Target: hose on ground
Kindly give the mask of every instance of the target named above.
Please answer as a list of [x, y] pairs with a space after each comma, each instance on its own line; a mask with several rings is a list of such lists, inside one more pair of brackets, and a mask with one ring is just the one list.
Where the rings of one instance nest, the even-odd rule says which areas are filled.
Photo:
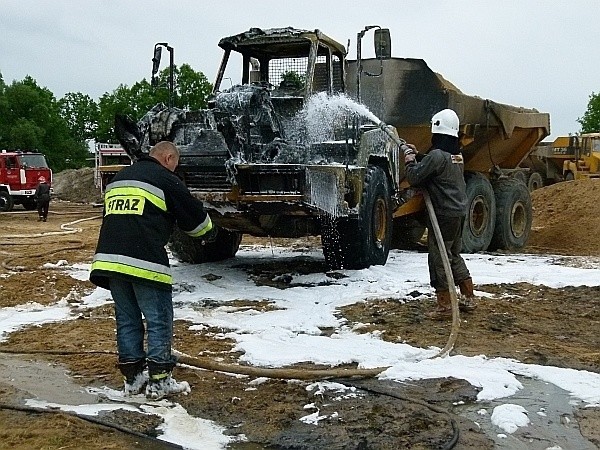
[[83, 230], [80, 228], [73, 228], [72, 225], [86, 221], [100, 219], [103, 217], [100, 215], [91, 217], [80, 219], [59, 225], [62, 231], [54, 231], [37, 233], [29, 234], [22, 234], [4, 235], [3, 238], [10, 239], [33, 238], [50, 236], [72, 234], [77, 233]]
[[449, 450], [455, 447], [458, 442], [460, 434], [458, 426], [456, 422], [449, 411], [419, 399], [410, 396], [402, 395], [386, 390], [381, 390], [368, 387], [360, 383], [350, 382], [346, 380], [339, 380], [340, 384], [351, 386], [364, 391], [378, 395], [382, 395], [392, 397], [409, 403], [413, 403], [427, 408], [437, 413], [446, 415], [447, 416], [452, 428], [452, 438], [441, 447], [442, 450]]
[[[4, 235], [2, 239], [37, 239], [52, 236], [73, 234], [81, 232], [83, 229], [73, 227], [73, 225], [83, 222], [92, 220], [101, 219], [101, 215], [71, 221], [60, 225], [61, 231], [47, 232], [27, 234], [22, 234]], [[7, 270], [12, 271], [22, 271], [26, 269], [23, 266], [11, 265], [12, 261], [25, 257], [36, 257], [47, 256], [56, 253], [69, 250], [77, 250], [84, 247], [85, 243], [80, 240], [67, 240], [62, 242], [69, 245], [54, 249], [26, 255], [21, 254], [10, 257], [2, 261], [2, 267]], [[6, 246], [15, 245], [31, 245], [31, 242], [13, 241], [0, 241], [0, 245]]]
[[166, 448], [183, 449], [184, 447], [174, 443], [156, 438], [146, 434], [132, 430], [114, 423], [104, 421], [94, 417], [81, 414], [70, 411], [65, 411], [52, 409], [48, 409], [0, 403], [0, 409], [17, 411], [26, 413], [47, 414], [54, 414], [71, 416], [97, 425], [105, 426], [136, 437], [155, 444], [159, 444]]
[[[334, 378], [371, 378], [376, 376], [389, 367], [383, 367], [366, 369], [340, 368], [321, 369], [267, 368], [234, 364], [222, 363], [205, 359], [196, 358], [174, 350], [173, 352], [177, 357], [178, 363], [213, 372], [220, 372], [259, 377], [286, 379], [309, 380], [320, 380]], [[13, 354], [44, 354], [61, 356], [76, 355], [91, 355], [96, 354], [117, 355], [117, 352], [111, 351], [74, 351], [52, 350], [20, 350], [0, 349], [0, 353]]]
[[85, 245], [85, 243], [79, 240], [71, 240], [65, 242], [71, 242], [72, 245], [67, 246], [63, 246], [60, 248], [37, 253], [33, 254], [21, 255], [13, 256], [2, 261], [2, 267], [7, 270], [12, 271], [25, 271], [25, 266], [11, 265], [10, 263], [15, 260], [25, 257], [29, 258], [34, 257], [47, 256], [52, 254], [69, 250], [75, 250], [83, 248]]

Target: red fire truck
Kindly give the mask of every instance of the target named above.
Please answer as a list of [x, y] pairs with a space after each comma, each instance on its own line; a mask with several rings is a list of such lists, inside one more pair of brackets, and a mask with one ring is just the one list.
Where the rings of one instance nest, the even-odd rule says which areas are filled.
[[52, 171], [48, 166], [45, 158], [43, 154], [35, 152], [27, 152], [2, 150], [0, 153], [0, 211], [11, 211], [14, 205], [21, 204], [26, 210], [32, 210], [36, 208], [36, 202], [34, 196], [37, 185], [41, 176], [45, 177], [50, 186], [52, 182]]

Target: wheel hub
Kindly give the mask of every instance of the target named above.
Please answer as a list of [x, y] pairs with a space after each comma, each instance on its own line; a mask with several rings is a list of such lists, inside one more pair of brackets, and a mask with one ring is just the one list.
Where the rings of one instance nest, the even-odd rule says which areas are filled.
[[385, 239], [387, 232], [387, 208], [384, 199], [379, 198], [375, 203], [374, 207], [373, 220], [373, 232], [376, 243], [381, 244]]

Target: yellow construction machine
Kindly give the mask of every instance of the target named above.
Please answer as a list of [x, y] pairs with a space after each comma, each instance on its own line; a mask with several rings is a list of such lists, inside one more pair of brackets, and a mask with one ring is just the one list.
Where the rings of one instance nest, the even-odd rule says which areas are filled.
[[590, 133], [578, 135], [557, 137], [553, 142], [542, 142], [522, 161], [521, 166], [529, 169], [529, 182], [530, 190], [561, 181], [567, 181], [584, 178], [600, 178], [600, 133]]

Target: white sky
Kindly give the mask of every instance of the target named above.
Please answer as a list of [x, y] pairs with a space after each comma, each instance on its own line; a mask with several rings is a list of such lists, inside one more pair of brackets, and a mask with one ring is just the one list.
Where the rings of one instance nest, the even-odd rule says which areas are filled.
[[[600, 374], [579, 370], [523, 363], [505, 358], [489, 358], [484, 355], [469, 357], [459, 355], [430, 359], [444, 346], [446, 337], [436, 348], [417, 348], [401, 342], [387, 342], [380, 339], [378, 333], [358, 334], [335, 314], [340, 307], [370, 299], [413, 299], [408, 294], [416, 290], [427, 295], [412, 300], [423, 301], [431, 298], [426, 253], [392, 251], [386, 266], [374, 266], [368, 269], [342, 271], [347, 277], [335, 280], [320, 272], [304, 275], [290, 273], [293, 283], [304, 285], [283, 290], [267, 286], [257, 286], [239, 265], [251, 267], [277, 259], [284, 263], [300, 256], [317, 259], [323, 258], [320, 251], [293, 252], [285, 248], [264, 249], [243, 246], [235, 258], [227, 261], [197, 265], [179, 265], [174, 261], [175, 294], [173, 299], [176, 319], [189, 321], [192, 330], [208, 326], [232, 331], [224, 335], [237, 343], [234, 351], [241, 351], [243, 361], [255, 366], [278, 367], [306, 361], [327, 365], [356, 362], [361, 367], [391, 367], [379, 376], [384, 379], [400, 382], [423, 379], [452, 377], [465, 380], [482, 389], [476, 398], [486, 412], [479, 420], [499, 433], [513, 433], [536, 417], [536, 411], [531, 409], [526, 417], [522, 406], [514, 405], [523, 386], [518, 377], [524, 377], [552, 384], [570, 394], [570, 404], [582, 406], [600, 405]], [[529, 282], [554, 287], [600, 284], [600, 261], [583, 258], [555, 258], [551, 256], [513, 255], [499, 256], [480, 255], [464, 255], [476, 284]], [[209, 450], [222, 449], [230, 439], [219, 426], [201, 418], [190, 417], [183, 408], [163, 408], [165, 403], [141, 406], [134, 403], [146, 403], [143, 395], [133, 401], [134, 407], [163, 416], [165, 421], [163, 438], [190, 448]], [[24, 290], [23, 305], [0, 309], [0, 340], [6, 339], [9, 333], [27, 325], [75, 319], [66, 300], [47, 307], [29, 303]], [[258, 302], [268, 300], [280, 309], [263, 312], [228, 306], [229, 302], [241, 298]], [[78, 265], [72, 269], [65, 261], [48, 261], [47, 266], [70, 271], [73, 277], [83, 280], [89, 277], [89, 265]], [[82, 307], [96, 307], [110, 301], [109, 291], [98, 288], [83, 300]], [[93, 413], [113, 406], [100, 403], [88, 405], [62, 405], [64, 409]], [[120, 402], [124, 400], [121, 392], [107, 387], [88, 391]], [[322, 417], [309, 410], [303, 421], [316, 424]], [[198, 447], [197, 434], [210, 438], [211, 444]], [[48, 407], [47, 399], [29, 400], [31, 406]], [[331, 336], [321, 336], [321, 327], [336, 330]], [[248, 378], [249, 388], [261, 381]], [[213, 281], [207, 281], [206, 274], [217, 275]], [[203, 307], [206, 301], [219, 307]], [[494, 408], [490, 402], [502, 403]]]
[[[308, 29], [318, 28], [345, 45], [350, 38], [350, 57], [355, 55], [357, 33], [366, 25], [376, 24], [391, 30], [393, 56], [424, 59], [433, 70], [440, 73], [467, 94], [551, 113], [551, 138], [579, 131], [580, 127], [576, 120], [584, 114], [590, 93], [600, 91], [598, 77], [600, 62], [596, 56], [600, 2], [596, 0], [549, 1], [543, 0], [505, 0], [501, 1], [461, 0], [434, 1], [412, 0], [373, 0], [366, 2], [329, 0], [283, 1], [265, 0], [253, 3], [240, 0], [213, 2], [190, 0], [159, 1], [155, 0], [3, 0], [0, 4], [0, 71], [7, 83], [30, 75], [60, 98], [67, 92], [82, 92], [96, 99], [106, 92], [111, 92], [121, 83], [129, 85], [150, 76], [152, 52], [155, 43], [166, 41], [175, 48], [175, 64], [187, 63], [213, 81], [221, 56], [218, 39], [256, 27], [264, 28], [289, 26]], [[371, 56], [371, 35], [367, 35], [363, 45], [363, 56]]]

